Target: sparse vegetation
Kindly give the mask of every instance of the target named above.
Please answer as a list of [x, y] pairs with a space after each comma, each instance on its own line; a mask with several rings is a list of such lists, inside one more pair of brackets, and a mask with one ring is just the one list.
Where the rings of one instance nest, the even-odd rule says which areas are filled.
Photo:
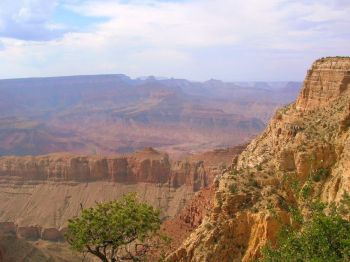
[[[301, 261], [349, 261], [350, 257], [350, 222], [342, 218], [337, 209], [333, 206], [330, 211], [326, 212], [326, 206], [318, 201], [314, 201], [310, 207], [311, 215], [309, 219], [305, 220], [301, 215], [301, 211], [297, 208], [291, 209], [293, 218], [298, 217], [297, 221], [300, 226], [296, 227], [285, 225], [282, 229], [277, 240], [277, 247], [275, 248], [270, 244], [262, 250], [263, 255], [260, 261], [265, 262], [271, 262], [284, 261], [288, 262]], [[345, 208], [343, 203], [343, 208]]]
[[211, 230], [213, 227], [214, 226], [210, 223], [206, 223], [204, 226], [207, 230]]
[[253, 178], [249, 178], [249, 180], [248, 185], [256, 188], [261, 188], [261, 186], [257, 180]]
[[[269, 202], [266, 207], [277, 219], [281, 224], [281, 229], [276, 243], [267, 245], [262, 251], [262, 257], [259, 261], [266, 262], [271, 262], [284, 261], [288, 262], [307, 261], [349, 261], [350, 257], [350, 222], [344, 219], [341, 215], [349, 214], [350, 204], [350, 197], [348, 193], [344, 194], [343, 199], [338, 207], [333, 203], [328, 206], [320, 201], [317, 197], [311, 197], [314, 190], [314, 183], [328, 176], [329, 170], [324, 168], [320, 168], [311, 174], [309, 179], [302, 185], [300, 181], [293, 177], [286, 177], [286, 181], [290, 187], [297, 202], [295, 203], [286, 204], [284, 209], [288, 211], [292, 219], [293, 224], [284, 224], [277, 214], [272, 204]], [[317, 175], [315, 182], [315, 174]]]
[[229, 190], [231, 194], [233, 194], [237, 192], [238, 190], [237, 185], [235, 184], [230, 184], [229, 186]]
[[138, 202], [135, 194], [128, 194], [123, 196], [120, 200], [97, 204], [94, 208], [83, 209], [80, 216], [69, 220], [68, 225], [68, 230], [66, 234], [66, 239], [73, 249], [79, 252], [85, 253], [89, 253], [97, 257], [102, 261], [106, 262], [129, 261], [141, 261], [151, 249], [159, 246], [161, 241], [166, 241], [166, 238], [158, 234], [161, 221], [159, 217], [159, 211], [145, 203]]
[[329, 176], [330, 172], [330, 170], [326, 168], [322, 168], [315, 170], [312, 174], [312, 180], [315, 182], [319, 182], [325, 179]]
[[253, 207], [252, 210], [253, 213], [258, 213], [259, 209], [257, 207]]
[[233, 169], [228, 173], [232, 176], [237, 176], [238, 175], [238, 171], [235, 169]]
[[307, 200], [311, 195], [313, 189], [311, 181], [307, 181], [303, 187], [301, 188], [300, 193], [301, 196], [303, 200]]

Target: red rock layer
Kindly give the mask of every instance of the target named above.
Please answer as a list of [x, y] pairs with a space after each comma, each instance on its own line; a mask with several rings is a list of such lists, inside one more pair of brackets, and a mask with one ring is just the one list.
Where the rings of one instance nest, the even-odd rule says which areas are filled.
[[165, 221], [162, 225], [161, 229], [163, 233], [164, 233], [172, 239], [171, 246], [171, 250], [176, 250], [187, 237], [201, 224], [204, 217], [210, 210], [213, 206], [214, 194], [215, 190], [212, 186], [208, 188], [204, 188], [197, 192], [193, 199], [185, 206], [177, 216], [172, 219]]

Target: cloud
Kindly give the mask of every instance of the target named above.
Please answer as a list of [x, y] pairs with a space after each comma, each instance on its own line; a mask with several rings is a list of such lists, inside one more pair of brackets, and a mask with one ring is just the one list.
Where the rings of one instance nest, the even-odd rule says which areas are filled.
[[[306, 69], [312, 61], [320, 56], [333, 55], [349, 55], [350, 2], [346, 0], [299, 0], [198, 0], [176, 1], [136, 0], [132, 1], [102, 0], [71, 0], [57, 1], [51, 0], [11, 1], [5, 0], [0, 5], [0, 37], [6, 49], [0, 52], [0, 77], [35, 75], [58, 75], [120, 72], [135, 76], [153, 74], [203, 80], [212, 77], [228, 80], [271, 80], [302, 79]], [[79, 27], [85, 30], [70, 30], [54, 23], [52, 17], [59, 12], [63, 22], [65, 14], [62, 9], [85, 19], [79, 19]], [[72, 15], [71, 22], [78, 24], [78, 18]], [[104, 18], [95, 23], [83, 24], [98, 18]]]
[[1, 40], [0, 42], [0, 51], [4, 50], [5, 48], [5, 46]]
[[46, 41], [60, 37], [65, 32], [50, 22], [50, 18], [58, 4], [57, 0], [21, 0], [17, 1], [3, 0], [0, 3], [0, 36], [25, 40]]
[[[124, 39], [139, 39], [148, 44], [157, 46], [192, 47], [198, 47], [228, 45], [234, 45], [239, 43], [270, 46], [273, 42], [284, 40], [285, 44], [295, 40], [294, 36], [312, 37], [323, 33], [332, 26], [333, 29], [326, 32], [336, 35], [337, 31], [345, 31], [341, 24], [348, 25], [350, 21], [350, 17], [348, 16], [350, 4], [346, 3], [340, 7], [340, 1], [334, 1], [332, 6], [326, 1], [313, 1], [253, 0], [221, 0], [217, 1], [205, 0], [199, 0], [180, 2], [142, 1], [128, 1], [127, 4], [116, 1], [100, 1], [90, 1], [85, 4], [70, 7], [85, 16], [108, 17], [110, 20], [99, 27], [99, 31], [113, 38]], [[334, 28], [333, 24], [340, 26]]]

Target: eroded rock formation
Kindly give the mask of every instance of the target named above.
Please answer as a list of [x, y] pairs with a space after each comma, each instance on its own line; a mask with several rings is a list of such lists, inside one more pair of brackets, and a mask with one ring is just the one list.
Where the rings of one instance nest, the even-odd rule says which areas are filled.
[[296, 104], [296, 109], [307, 110], [312, 110], [318, 107], [325, 106], [335, 99], [339, 98], [343, 92], [347, 90], [350, 83], [349, 63], [348, 59], [334, 58], [323, 58], [316, 61], [308, 72], [301, 93], [298, 98]]
[[232, 157], [242, 151], [243, 147], [220, 150], [204, 153], [203, 157], [196, 155], [186, 157], [173, 163], [167, 154], [150, 148], [127, 155], [106, 157], [98, 156], [86, 156], [60, 153], [34, 157], [30, 156], [20, 157], [0, 157], [0, 210], [0, 232], [10, 232], [20, 238], [36, 240], [40, 239], [52, 241], [59, 241], [63, 239], [64, 232], [68, 219], [80, 213], [81, 207], [89, 207], [94, 205], [98, 202], [115, 199], [128, 192], [137, 192], [141, 199], [161, 209], [163, 218], [172, 218], [183, 208], [196, 192], [211, 185], [213, 178], [229, 165]]
[[101, 180], [128, 183], [144, 182], [155, 183], [164, 183], [168, 181], [171, 167], [168, 155], [150, 148], [125, 156], [106, 157], [98, 156], [90, 156], [63, 154], [52, 154], [43, 156], [11, 157], [0, 157], [0, 176], [11, 176], [20, 177], [26, 180], [52, 180], [75, 181], [80, 181], [84, 182]]
[[210, 211], [213, 206], [214, 187], [211, 186], [207, 188], [203, 188], [198, 192], [195, 195], [174, 218], [167, 220], [162, 224], [161, 228], [162, 232], [168, 236], [172, 239], [170, 247], [173, 251], [177, 249], [188, 236], [199, 226], [200, 226], [204, 218]]
[[214, 183], [215, 187], [214, 207], [208, 216], [204, 218], [203, 222], [177, 250], [168, 257], [168, 261], [251, 261], [259, 256], [261, 248], [269, 241], [273, 242], [280, 227], [275, 215], [272, 215], [271, 209], [275, 210], [284, 223], [292, 223], [286, 205], [302, 201], [292, 195], [290, 183], [291, 179], [295, 179], [303, 186], [312, 185], [309, 197], [320, 197], [324, 202], [339, 201], [344, 192], [350, 192], [350, 109], [350, 58], [325, 58], [317, 60], [309, 71], [300, 94], [296, 102], [278, 110], [264, 132], [250, 143], [245, 151], [235, 160], [235, 164], [232, 169], [217, 177]]

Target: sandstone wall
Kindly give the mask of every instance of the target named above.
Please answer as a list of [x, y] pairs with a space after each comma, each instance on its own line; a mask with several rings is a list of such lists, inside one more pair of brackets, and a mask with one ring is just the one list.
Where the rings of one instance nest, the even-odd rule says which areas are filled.
[[[12, 231], [25, 238], [52, 240], [62, 239], [61, 229], [65, 227], [68, 219], [79, 214], [81, 204], [85, 207], [93, 206], [97, 203], [116, 199], [129, 192], [137, 192], [139, 197], [150, 204], [161, 209], [161, 217], [166, 218], [173, 218], [193, 196], [199, 190], [210, 185], [214, 177], [221, 172], [221, 162], [217, 164], [218, 154], [225, 155], [228, 160], [236, 154], [237, 150], [223, 150], [205, 154], [204, 161], [199, 158], [187, 158], [181, 161], [171, 162], [167, 154], [155, 150], [150, 148], [128, 155], [108, 157], [72, 155], [70, 154], [56, 154], [34, 157], [0, 157], [0, 211], [0, 222], [11, 221], [17, 225], [15, 230], [12, 226]], [[230, 164], [224, 161], [226, 166]], [[37, 224], [40, 229], [36, 229]]]
[[269, 241], [274, 241], [280, 225], [271, 211], [277, 212], [284, 223], [292, 223], [289, 215], [285, 206], [303, 201], [291, 194], [291, 181], [296, 179], [301, 187], [312, 186], [308, 198], [320, 197], [325, 202], [339, 201], [344, 192], [350, 192], [350, 70], [350, 58], [341, 57], [318, 59], [308, 72], [301, 92], [296, 102], [278, 110], [263, 133], [251, 142], [235, 161], [232, 169], [217, 177], [214, 183], [215, 187], [214, 208], [194, 233], [173, 253], [168, 257], [168, 261], [211, 261], [215, 262], [252, 261], [260, 255], [261, 248]]
[[103, 157], [95, 156], [85, 156], [65, 154], [54, 154], [35, 157], [31, 156], [23, 157], [0, 157], [0, 176], [14, 176], [21, 177], [26, 180], [46, 180], [85, 181], [97, 181], [102, 180], [129, 183], [142, 182], [159, 183], [163, 183], [167, 182], [170, 174], [170, 164], [168, 155], [151, 149], [146, 150], [132, 154], [128, 156]]
[[302, 89], [296, 103], [296, 109], [311, 110], [321, 106], [324, 106], [341, 95], [346, 90], [350, 87], [350, 63], [348, 58], [324, 58], [316, 61], [308, 72]]
[[[105, 181], [124, 183], [143, 183], [166, 184], [170, 187], [177, 188], [184, 185], [193, 187], [193, 191], [197, 191], [211, 184], [213, 179], [217, 173], [217, 165], [207, 165], [201, 160], [183, 160], [172, 163], [167, 154], [155, 150], [151, 148], [146, 149], [126, 156], [105, 157], [73, 155], [69, 154], [53, 154], [34, 157], [35, 156], [17, 157], [13, 156], [5, 157], [0, 157], [0, 177], [9, 177], [20, 178], [26, 181], [32, 180], [53, 181], [71, 181], [82, 182]], [[234, 153], [229, 152], [230, 156]]]
[[28, 240], [34, 241], [39, 239], [53, 241], [63, 241], [64, 239], [64, 228], [60, 230], [59, 230], [55, 228], [43, 228], [37, 225], [27, 226], [19, 226], [13, 222], [0, 222], [0, 235], [3, 236], [17, 236], [18, 238], [22, 238]]

